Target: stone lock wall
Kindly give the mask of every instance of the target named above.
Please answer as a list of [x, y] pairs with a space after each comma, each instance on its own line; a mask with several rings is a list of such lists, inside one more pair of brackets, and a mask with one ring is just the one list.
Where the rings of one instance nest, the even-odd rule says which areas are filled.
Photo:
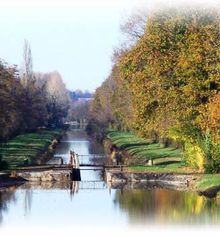
[[48, 170], [44, 171], [26, 171], [18, 173], [17, 172], [17, 176], [21, 177], [28, 181], [44, 182], [49, 181], [65, 181], [70, 179], [70, 176], [69, 171], [59, 171]]

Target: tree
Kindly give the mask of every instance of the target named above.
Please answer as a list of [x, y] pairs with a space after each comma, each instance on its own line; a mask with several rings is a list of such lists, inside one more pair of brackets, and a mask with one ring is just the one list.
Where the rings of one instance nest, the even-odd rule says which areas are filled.
[[36, 81], [36, 79], [33, 72], [33, 67], [31, 51], [30, 45], [27, 40], [26, 42], [25, 40], [24, 47], [24, 65], [22, 77], [21, 82], [23, 86], [23, 93], [21, 97], [21, 103], [24, 123], [23, 124], [25, 130], [34, 130], [39, 127], [47, 125], [47, 112], [46, 105], [44, 99], [45, 98], [44, 94], [44, 90], [42, 90], [42, 87], [37, 86]]
[[19, 99], [22, 93], [22, 87], [19, 80], [16, 67], [12, 66], [13, 67], [9, 67], [7, 64], [0, 61], [0, 101], [1, 106], [0, 107], [0, 140], [6, 140], [21, 130], [21, 124], [23, 119], [22, 115], [22, 111], [20, 107], [20, 104]]
[[24, 87], [27, 87], [28, 85], [28, 83], [34, 79], [33, 76], [33, 68], [32, 57], [31, 48], [29, 43], [26, 39], [24, 42], [23, 57], [23, 70], [22, 83]]
[[141, 39], [144, 34], [146, 25], [147, 15], [145, 11], [144, 10], [140, 10], [138, 11], [126, 18], [126, 19], [120, 26], [121, 32], [125, 35], [127, 40], [126, 41], [128, 44], [129, 45], [135, 44], [139, 39]]
[[38, 85], [42, 87], [43, 85], [45, 92], [46, 96], [45, 97], [44, 103], [46, 106], [48, 121], [48, 126], [51, 127], [58, 127], [62, 125], [64, 121], [64, 120], [68, 113], [70, 100], [69, 95], [64, 83], [63, 83], [61, 75], [57, 72], [55, 70], [55, 72], [44, 74], [39, 74], [41, 73], [36, 74], [36, 80]]
[[96, 92], [93, 106], [99, 119], [105, 114], [103, 121], [111, 124], [127, 115], [125, 110], [121, 107], [127, 108], [121, 104], [123, 93], [129, 95], [129, 119], [128, 126], [142, 137], [153, 138], [159, 141], [169, 139], [183, 143], [186, 163], [201, 169], [205, 167], [208, 172], [218, 171], [220, 160], [219, 156], [220, 150], [220, 141], [218, 125], [218, 95], [220, 88], [220, 69], [219, 65], [220, 45], [220, 16], [218, 10], [197, 8], [188, 10], [166, 9], [162, 11], [156, 11], [147, 17], [143, 33], [136, 35], [136, 26], [128, 21], [128, 27], [124, 27], [128, 33], [137, 38], [130, 48], [127, 48], [119, 59], [114, 61], [114, 71], [111, 75]]

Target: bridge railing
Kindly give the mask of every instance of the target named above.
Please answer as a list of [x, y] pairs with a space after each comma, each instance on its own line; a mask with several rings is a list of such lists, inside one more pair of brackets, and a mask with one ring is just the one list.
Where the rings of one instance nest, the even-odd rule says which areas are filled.
[[[110, 163], [108, 156], [103, 154], [79, 154], [77, 155], [78, 159], [77, 158], [76, 163], [78, 167], [81, 165], [99, 164], [100, 165], [109, 165]], [[68, 154], [55, 154], [53, 158], [50, 160], [46, 162], [46, 164], [51, 165], [58, 165], [67, 164], [68, 166], [70, 159], [70, 155]]]
[[91, 163], [95, 164], [93, 163], [99, 164], [103, 164], [103, 166], [106, 162], [107, 158], [107, 156], [103, 155], [91, 154], [87, 154], [89, 155], [78, 155], [78, 157], [80, 165], [93, 164]]

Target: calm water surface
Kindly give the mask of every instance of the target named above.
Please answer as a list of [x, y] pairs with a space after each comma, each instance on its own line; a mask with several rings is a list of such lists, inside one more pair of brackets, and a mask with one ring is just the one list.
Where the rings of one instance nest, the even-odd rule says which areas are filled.
[[[85, 169], [81, 171], [82, 182], [66, 183], [44, 183], [40, 185], [27, 183], [19, 187], [12, 187], [5, 191], [0, 191], [0, 229], [15, 228], [49, 227], [58, 228], [63, 227], [88, 226], [116, 227], [140, 226], [147, 227], [150, 225], [164, 224], [179, 225], [220, 225], [220, 201], [217, 199], [213, 200], [209, 200], [190, 192], [182, 192], [173, 190], [155, 189], [110, 189], [103, 180], [101, 171]], [[65, 162], [68, 162], [68, 154], [70, 149], [74, 149], [86, 163], [92, 160], [93, 154], [103, 154], [102, 146], [89, 139], [83, 131], [76, 130], [69, 131], [58, 146], [55, 155], [63, 157]]]

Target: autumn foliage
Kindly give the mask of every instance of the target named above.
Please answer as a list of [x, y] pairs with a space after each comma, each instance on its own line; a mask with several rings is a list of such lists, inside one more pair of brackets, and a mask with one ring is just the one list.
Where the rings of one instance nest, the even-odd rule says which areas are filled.
[[217, 11], [210, 9], [192, 9], [184, 11], [173, 9], [168, 9], [150, 14], [147, 18], [143, 35], [129, 48], [123, 51], [115, 62], [110, 76], [96, 92], [94, 101], [91, 109], [93, 118], [118, 129], [128, 129], [132, 130], [142, 137], [151, 138], [160, 141], [172, 140], [182, 145], [184, 152], [185, 162], [189, 165], [211, 172], [218, 172], [220, 168], [220, 138], [219, 134], [220, 116], [220, 85], [220, 16]]
[[23, 78], [15, 66], [10, 66], [5, 63], [0, 61], [0, 142], [5, 141], [14, 136], [20, 133], [34, 131], [39, 128], [45, 127], [50, 128], [61, 127], [68, 111], [69, 103], [68, 93], [62, 81], [60, 74], [56, 72], [46, 74], [34, 74], [30, 77], [26, 78], [24, 83]]

